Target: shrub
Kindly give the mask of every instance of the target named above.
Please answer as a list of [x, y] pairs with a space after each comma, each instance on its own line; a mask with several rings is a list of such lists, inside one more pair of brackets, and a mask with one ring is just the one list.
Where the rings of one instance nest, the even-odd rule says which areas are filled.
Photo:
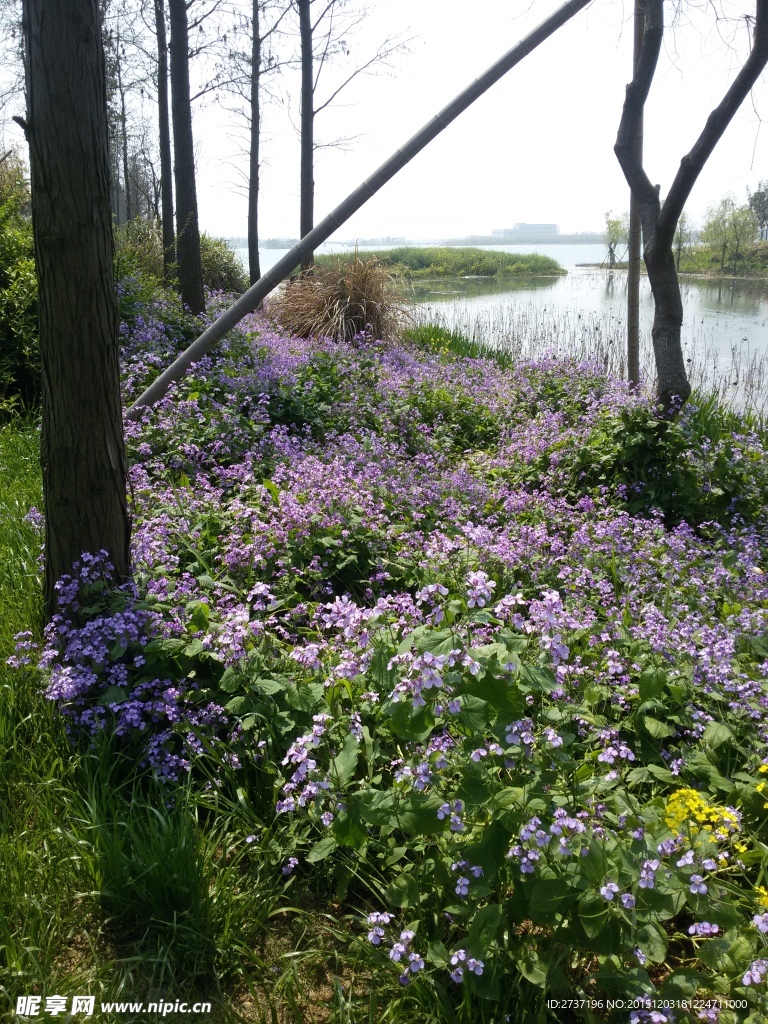
[[242, 266], [236, 254], [223, 239], [214, 238], [204, 233], [200, 236], [201, 256], [203, 271], [203, 278], [205, 286], [214, 291], [221, 291], [241, 293], [247, 289], [248, 283]]
[[40, 365], [37, 338], [37, 293], [34, 269], [32, 230], [29, 215], [29, 188], [22, 161], [10, 156], [0, 167], [0, 402], [11, 400], [18, 396], [25, 402], [33, 402], [39, 394]]
[[317, 267], [310, 273], [289, 284], [272, 307], [275, 317], [284, 329], [300, 337], [328, 337], [335, 340], [350, 341], [363, 334], [382, 340], [389, 340], [398, 335], [407, 319], [406, 308], [392, 295], [392, 278], [379, 260], [356, 257], [351, 263], [340, 258]]
[[120, 280], [130, 277], [148, 277], [159, 284], [163, 279], [163, 250], [161, 230], [157, 222], [138, 217], [122, 225], [117, 226], [114, 233], [115, 253], [115, 275]]

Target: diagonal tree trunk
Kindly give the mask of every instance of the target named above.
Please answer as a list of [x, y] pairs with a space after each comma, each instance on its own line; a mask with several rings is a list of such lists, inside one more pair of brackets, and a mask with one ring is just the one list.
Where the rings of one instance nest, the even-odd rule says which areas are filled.
[[189, 75], [189, 55], [187, 10], [185, 0], [169, 0], [171, 101], [172, 110], [175, 171], [178, 275], [181, 298], [194, 314], [205, 312], [205, 303], [200, 248]]
[[33, 226], [39, 294], [39, 325], [43, 386], [42, 439], [41, 455], [46, 516], [45, 607], [49, 619], [58, 609], [56, 583], [85, 552], [107, 551], [119, 577], [128, 577], [130, 530], [125, 491], [126, 475], [118, 360], [117, 306], [113, 269], [105, 68], [97, 0], [24, 0], [23, 10]]

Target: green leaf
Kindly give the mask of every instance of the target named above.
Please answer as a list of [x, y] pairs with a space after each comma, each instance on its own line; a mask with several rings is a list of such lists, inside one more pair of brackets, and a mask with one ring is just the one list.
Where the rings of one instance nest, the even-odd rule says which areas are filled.
[[519, 673], [521, 682], [526, 684], [531, 689], [538, 692], [548, 693], [557, 688], [559, 684], [555, 675], [550, 669], [531, 665], [521, 665]]
[[392, 791], [384, 791], [368, 789], [359, 793], [355, 799], [362, 818], [371, 824], [382, 826], [390, 824], [393, 819], [393, 815], [397, 794]]
[[431, 963], [440, 968], [448, 967], [449, 963], [450, 955], [442, 941], [428, 943], [427, 948], [428, 957]]
[[338, 845], [336, 839], [332, 836], [326, 836], [314, 845], [306, 857], [307, 862], [312, 863], [317, 863], [323, 860], [336, 850]]
[[530, 897], [530, 911], [533, 918], [540, 923], [551, 923], [551, 917], [576, 900], [579, 895], [565, 879], [552, 878], [538, 880], [534, 885]]
[[639, 696], [641, 701], [645, 701], [659, 696], [663, 693], [666, 683], [666, 673], [661, 669], [646, 669], [641, 674], [639, 678]]
[[401, 738], [418, 742], [423, 742], [429, 737], [434, 726], [434, 715], [429, 705], [417, 709], [413, 709], [411, 702], [402, 700], [397, 702], [389, 701], [383, 708], [383, 713], [391, 717], [391, 726], [394, 733]]
[[285, 689], [283, 684], [273, 679], [264, 678], [255, 680], [251, 685], [254, 690], [264, 696], [270, 696]]
[[272, 480], [268, 479], [262, 480], [262, 485], [268, 492], [271, 496], [275, 504], [279, 506], [280, 500], [280, 494], [279, 490]]
[[609, 914], [609, 906], [607, 901], [601, 897], [589, 894], [578, 901], [578, 916], [582, 927], [588, 937], [594, 938], [602, 932], [608, 920]]
[[333, 833], [339, 845], [360, 849], [368, 838], [367, 831], [361, 822], [357, 807], [351, 806], [336, 817], [332, 827]]
[[698, 987], [706, 983], [705, 977], [697, 971], [688, 969], [677, 969], [664, 980], [659, 993], [663, 999], [682, 1002], [695, 996]]
[[331, 776], [340, 790], [344, 790], [354, 776], [359, 754], [359, 747], [358, 740], [350, 732], [345, 739], [342, 749], [331, 763]]
[[645, 730], [655, 739], [663, 739], [673, 735], [676, 731], [673, 727], [646, 714], [642, 720]]
[[110, 685], [101, 695], [97, 703], [101, 706], [107, 706], [111, 704], [116, 704], [123, 703], [131, 698], [124, 688], [114, 685]]
[[712, 747], [715, 748], [735, 738], [732, 730], [726, 724], [713, 721], [707, 724], [703, 734], [703, 741]]
[[187, 657], [192, 658], [198, 655], [204, 651], [204, 645], [200, 639], [194, 639], [185, 646], [182, 653]]
[[220, 690], [226, 693], [235, 693], [243, 688], [244, 682], [242, 673], [236, 668], [229, 666], [225, 670], [218, 684]]
[[649, 959], [656, 963], [663, 963], [666, 958], [668, 943], [668, 938], [665, 931], [656, 922], [650, 922], [638, 928], [635, 934], [638, 946]]
[[428, 835], [440, 833], [445, 829], [445, 821], [438, 818], [437, 813], [443, 801], [439, 796], [429, 795], [413, 792], [400, 802], [390, 820], [402, 830], [411, 835]]
[[461, 708], [458, 718], [461, 723], [467, 730], [469, 734], [481, 734], [490, 724], [494, 716], [488, 703], [483, 699], [464, 693], [459, 699]]
[[469, 945], [472, 952], [480, 958], [487, 952], [498, 931], [503, 915], [503, 906], [496, 904], [492, 904], [483, 908], [475, 914], [469, 929], [468, 936]]
[[417, 906], [419, 902], [419, 887], [413, 876], [402, 874], [385, 890], [385, 896], [389, 903], [397, 907], [406, 908]]

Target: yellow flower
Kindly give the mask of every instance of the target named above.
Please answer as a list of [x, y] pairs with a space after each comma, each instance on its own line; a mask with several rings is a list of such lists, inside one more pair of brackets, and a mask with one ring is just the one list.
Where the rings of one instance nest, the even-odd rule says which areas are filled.
[[768, 890], [761, 886], [757, 886], [754, 891], [759, 894], [758, 897], [758, 904], [763, 907], [768, 909]]

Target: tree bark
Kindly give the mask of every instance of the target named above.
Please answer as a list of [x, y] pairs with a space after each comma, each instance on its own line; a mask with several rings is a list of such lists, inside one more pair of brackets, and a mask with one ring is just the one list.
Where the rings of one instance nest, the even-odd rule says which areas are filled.
[[251, 115], [250, 136], [250, 157], [248, 202], [248, 241], [249, 263], [249, 282], [252, 286], [260, 277], [258, 221], [260, 116], [260, 81], [261, 47], [259, 12], [259, 0], [252, 0], [252, 38], [250, 111]]
[[97, 0], [24, 0], [23, 6], [33, 226], [39, 294], [39, 330], [42, 364], [42, 462], [46, 520], [45, 575], [45, 611], [49, 618], [58, 610], [56, 583], [85, 552], [107, 551], [119, 578], [128, 578], [130, 530], [125, 491], [126, 473], [118, 360], [117, 305], [113, 274], [113, 247], [110, 193], [105, 69]]
[[168, 51], [165, 18], [165, 7], [164, 0], [156, 0], [154, 5], [158, 60], [158, 103], [159, 125], [160, 177], [164, 280], [167, 285], [171, 284], [175, 276], [175, 241], [173, 205], [173, 189], [168, 87]]
[[[642, 231], [638, 206], [634, 195], [630, 192], [627, 293], [627, 377], [631, 386], [636, 387], [640, 385], [640, 351], [639, 328], [640, 289], [640, 263], [642, 248]], [[645, 18], [645, 0], [635, 0], [633, 23], [633, 77], [636, 72], [641, 52]], [[642, 161], [643, 139], [643, 118], [642, 113], [638, 120], [635, 143], [637, 159]]]
[[169, 0], [171, 101], [172, 112], [175, 171], [178, 276], [181, 298], [194, 314], [203, 313], [205, 309], [196, 190], [189, 75], [189, 55], [187, 13], [185, 0]]
[[[314, 92], [313, 69], [313, 40], [310, 5], [311, 0], [297, 0], [300, 26], [301, 82], [301, 121], [300, 188], [300, 237], [302, 238], [312, 230], [314, 218], [314, 180], [313, 176], [314, 160]], [[303, 269], [308, 269], [312, 264], [312, 253], [302, 263]]]

